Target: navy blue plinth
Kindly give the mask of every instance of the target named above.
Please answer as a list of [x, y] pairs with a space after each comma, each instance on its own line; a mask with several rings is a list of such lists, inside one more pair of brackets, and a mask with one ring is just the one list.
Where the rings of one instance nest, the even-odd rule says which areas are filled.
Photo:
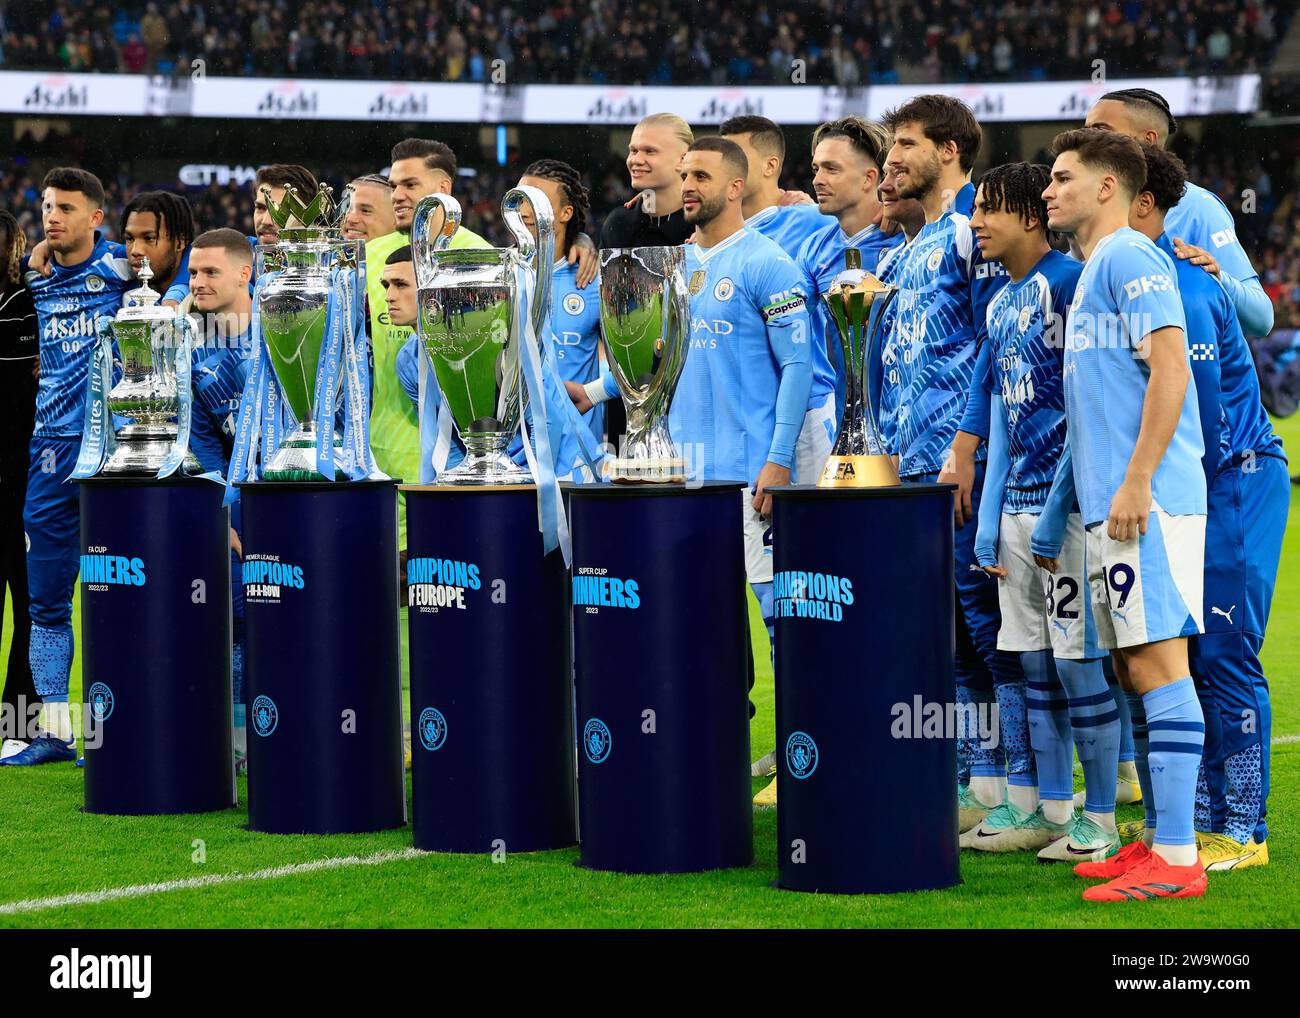
[[747, 682], [748, 624], [740, 506], [740, 482], [685, 486], [583, 485], [572, 489], [573, 566], [572, 589], [578, 733], [581, 865], [596, 869], [640, 873], [688, 872], [749, 865], [753, 859]]
[[955, 795], [956, 743], [951, 730], [925, 726], [940, 711], [946, 720], [955, 709], [952, 486], [906, 485], [880, 489], [823, 489], [801, 486], [774, 489], [775, 674], [778, 772], [778, 886], [792, 890], [840, 893], [882, 893], [944, 888], [960, 883]]
[[241, 485], [245, 598], [245, 663], [249, 769], [249, 828], [268, 833], [357, 833], [400, 827], [405, 823], [404, 753], [402, 735], [395, 481], [339, 483], [249, 483]]
[[203, 812], [230, 808], [236, 804], [231, 737], [231, 619], [229, 513], [222, 505], [224, 487], [211, 481], [183, 478], [173, 480], [98, 478], [81, 482], [81, 649], [85, 744], [85, 811], [98, 814], [142, 815]]
[[576, 843], [572, 675], [564, 561], [559, 549], [546, 556], [537, 524], [537, 490], [529, 485], [504, 488], [406, 487], [408, 550], [407, 567], [413, 798], [411, 819], [417, 849], [452, 852], [528, 852], [568, 847]]

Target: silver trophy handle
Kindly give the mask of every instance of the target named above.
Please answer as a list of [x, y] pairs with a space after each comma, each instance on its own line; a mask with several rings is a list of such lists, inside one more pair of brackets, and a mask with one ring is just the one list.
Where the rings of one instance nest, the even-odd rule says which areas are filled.
[[[412, 224], [411, 243], [418, 287], [429, 287], [437, 268], [437, 252], [446, 250], [462, 221], [462, 211], [459, 202], [449, 194], [435, 193], [422, 198], [417, 205]], [[444, 222], [436, 237], [429, 238], [429, 220], [437, 208], [444, 212]]]
[[[531, 316], [535, 333], [540, 339], [544, 324], [549, 316], [551, 283], [555, 257], [555, 231], [554, 212], [547, 196], [538, 188], [522, 185], [512, 189], [504, 196], [501, 207], [503, 219], [516, 240], [520, 256], [526, 261], [536, 260], [536, 283]], [[526, 200], [531, 207], [537, 231], [536, 241], [525, 224], [519, 210]]]

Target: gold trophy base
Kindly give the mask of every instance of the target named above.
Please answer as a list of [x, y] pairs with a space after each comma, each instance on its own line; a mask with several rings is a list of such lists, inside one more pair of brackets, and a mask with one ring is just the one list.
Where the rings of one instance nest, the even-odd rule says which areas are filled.
[[866, 488], [899, 486], [901, 482], [891, 456], [882, 454], [863, 455], [832, 455], [828, 458], [818, 483], [818, 487], [837, 488]]

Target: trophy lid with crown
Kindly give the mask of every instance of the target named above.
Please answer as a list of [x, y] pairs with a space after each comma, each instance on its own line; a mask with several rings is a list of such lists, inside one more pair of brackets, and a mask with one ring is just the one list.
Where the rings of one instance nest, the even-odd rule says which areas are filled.
[[272, 199], [270, 186], [262, 184], [260, 192], [267, 204], [268, 212], [279, 231], [281, 243], [298, 243], [320, 241], [336, 241], [342, 238], [341, 229], [335, 221], [336, 204], [333, 198], [333, 189], [327, 184], [321, 182], [315, 195], [305, 202], [293, 185], [286, 185], [281, 200], [277, 203]]

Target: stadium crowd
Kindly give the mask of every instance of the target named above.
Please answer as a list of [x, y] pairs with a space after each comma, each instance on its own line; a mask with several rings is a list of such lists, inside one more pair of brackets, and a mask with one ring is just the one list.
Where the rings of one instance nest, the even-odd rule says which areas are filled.
[[845, 86], [902, 81], [981, 81], [1058, 79], [1090, 75], [1094, 59], [1105, 57], [1112, 75], [1189, 75], [1242, 72], [1266, 67], [1284, 33], [1294, 5], [1263, 0], [1129, 0], [1086, 8], [1063, 0], [1017, 0], [995, 5], [956, 0], [797, 0], [787, 3], [662, 0], [655, 5], [621, 0], [560, 0], [528, 9], [499, 0], [418, 0], [401, 4], [331, 0], [243, 0], [217, 5], [184, 0], [171, 4], [125, 0], [107, 6], [78, 0], [43, 3], [14, 0], [0, 6], [0, 68], [189, 75], [194, 60], [204, 60], [207, 74], [484, 82], [500, 67], [510, 83], [608, 82], [658, 84], [765, 84], [790, 82], [794, 60], [803, 60], [806, 82]]

